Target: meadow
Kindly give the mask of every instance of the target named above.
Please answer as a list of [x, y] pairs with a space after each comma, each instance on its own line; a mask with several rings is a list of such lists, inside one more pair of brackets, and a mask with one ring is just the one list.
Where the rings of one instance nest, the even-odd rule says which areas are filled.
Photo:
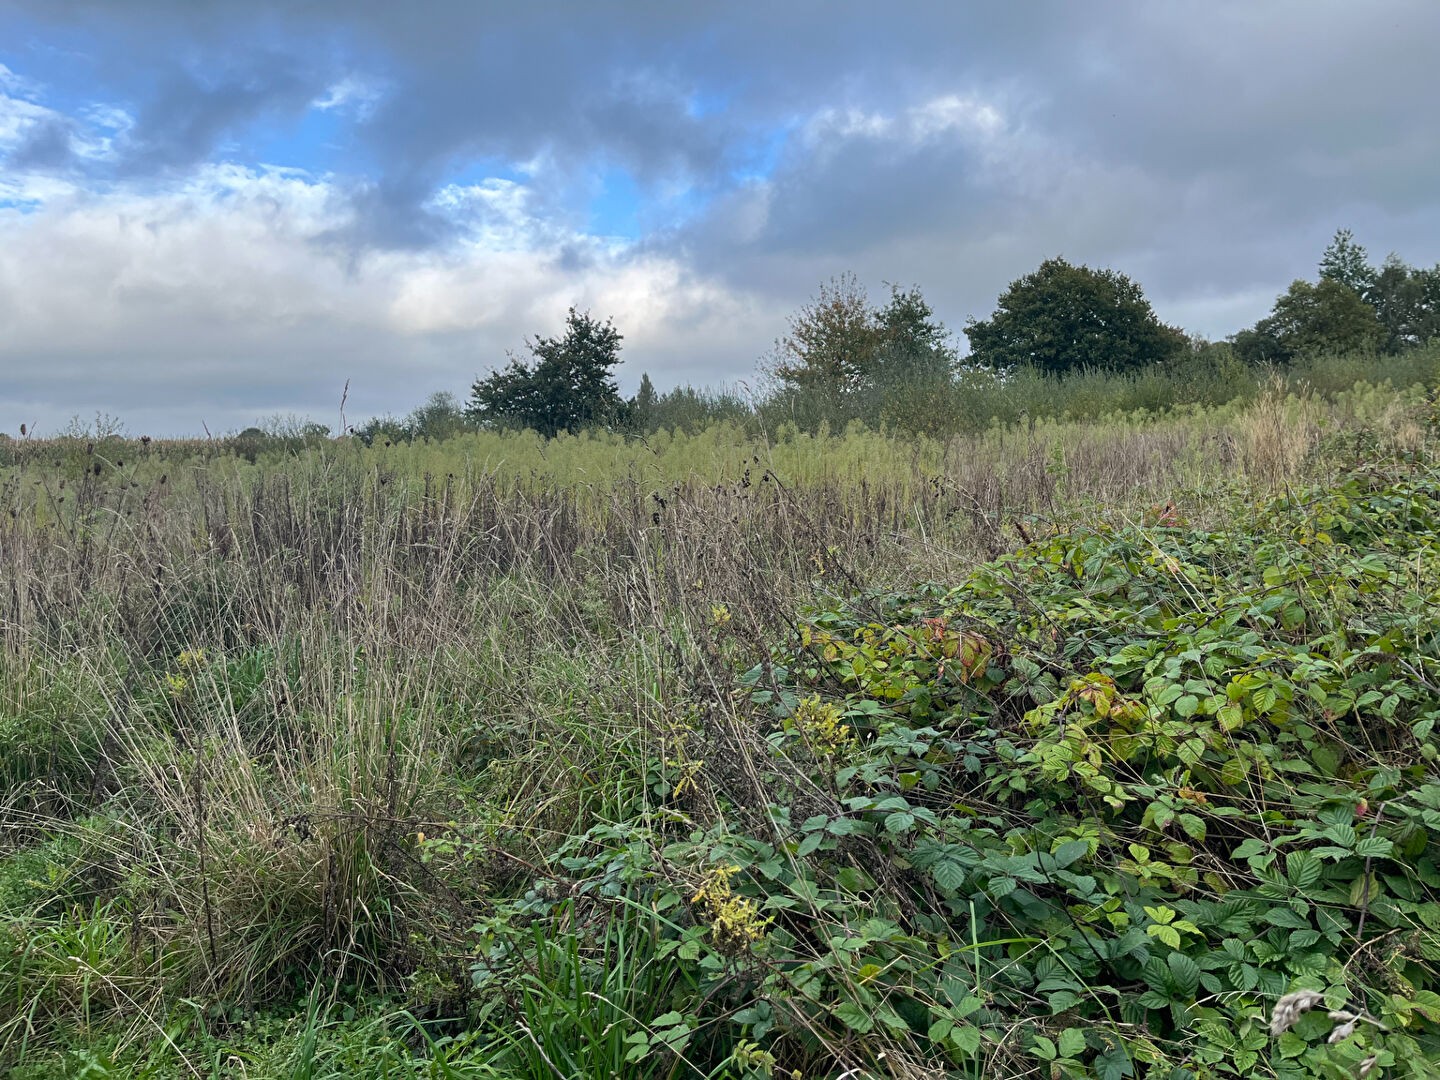
[[0, 444], [0, 1068], [15, 1080], [61, 1077], [708, 1077], [1435, 1077], [1440, 1051], [1440, 777], [1432, 728], [1440, 717], [1440, 412], [1433, 381], [1367, 384], [1337, 360], [1329, 384], [1270, 382], [1224, 403], [1079, 412], [1039, 406], [934, 434], [741, 417], [637, 435], [470, 432], [440, 442], [331, 440], [268, 446], [85, 437]]

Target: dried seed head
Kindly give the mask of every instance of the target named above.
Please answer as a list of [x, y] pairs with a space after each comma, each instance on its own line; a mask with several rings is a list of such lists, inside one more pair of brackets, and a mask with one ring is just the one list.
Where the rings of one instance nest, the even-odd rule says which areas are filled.
[[1278, 1000], [1271, 1017], [1270, 1030], [1272, 1037], [1277, 1037], [1295, 1025], [1302, 1015], [1323, 1002], [1323, 995], [1313, 990], [1299, 990], [1285, 995]]
[[1360, 1061], [1358, 1075], [1363, 1080], [1374, 1068], [1378, 1060], [1378, 1055], [1372, 1055]]
[[1337, 1026], [1332, 1030], [1327, 1038], [1327, 1043], [1333, 1044], [1341, 1041], [1354, 1033], [1358, 1018], [1352, 1017], [1345, 1022]]

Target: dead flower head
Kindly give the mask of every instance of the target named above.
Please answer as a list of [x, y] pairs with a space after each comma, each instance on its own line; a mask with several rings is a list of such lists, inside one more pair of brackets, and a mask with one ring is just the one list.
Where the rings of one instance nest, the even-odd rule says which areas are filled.
[[1270, 1025], [1271, 1037], [1277, 1037], [1294, 1026], [1304, 1014], [1323, 1002], [1323, 994], [1312, 990], [1298, 990], [1285, 995], [1278, 1000], [1273, 1010]]

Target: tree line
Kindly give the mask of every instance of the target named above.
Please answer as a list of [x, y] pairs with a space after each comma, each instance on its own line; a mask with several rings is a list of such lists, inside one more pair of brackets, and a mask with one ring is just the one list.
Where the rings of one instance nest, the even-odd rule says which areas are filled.
[[[1118, 271], [1047, 259], [1033, 272], [1010, 283], [988, 319], [970, 318], [962, 329], [970, 350], [962, 356], [955, 335], [939, 321], [918, 287], [891, 286], [885, 301], [875, 305], [853, 273], [822, 283], [817, 295], [790, 317], [787, 330], [761, 364], [773, 383], [772, 403], [826, 417], [851, 417], [921, 429], [928, 411], [976, 373], [1002, 378], [1019, 370], [1059, 377], [1082, 371], [1121, 374], [1177, 370], [1185, 365], [1286, 365], [1327, 354], [1397, 354], [1440, 339], [1440, 268], [1416, 269], [1392, 254], [1376, 267], [1348, 229], [1341, 229], [1321, 255], [1316, 281], [1296, 280], [1257, 323], [1220, 342], [1203, 341], [1159, 320], [1139, 284]], [[571, 307], [562, 334], [526, 340], [527, 357], [511, 355], [504, 366], [475, 381], [465, 402], [439, 392], [404, 419], [378, 418], [356, 432], [368, 440], [444, 436], [472, 427], [532, 429], [547, 437], [597, 426], [645, 431], [690, 399], [706, 415], [745, 414], [749, 406], [733, 395], [684, 387], [661, 396], [645, 373], [635, 397], [624, 399], [615, 376], [624, 337], [613, 322]]]

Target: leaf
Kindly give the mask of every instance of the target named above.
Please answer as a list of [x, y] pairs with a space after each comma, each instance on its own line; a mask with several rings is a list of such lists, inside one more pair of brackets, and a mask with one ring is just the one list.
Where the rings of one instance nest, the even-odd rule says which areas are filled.
[[1057, 1047], [1053, 1041], [1042, 1035], [1034, 1035], [1031, 1051], [1034, 1055], [1046, 1061], [1053, 1061], [1058, 1055]]
[[856, 893], [868, 891], [875, 888], [875, 882], [866, 872], [857, 867], [847, 866], [839, 870], [835, 876], [836, 885], [848, 892]]
[[1349, 899], [1352, 906], [1357, 907], [1367, 904], [1373, 904], [1381, 894], [1381, 886], [1373, 873], [1368, 875], [1362, 874], [1353, 881], [1349, 894]]
[[1199, 698], [1192, 694], [1185, 694], [1174, 702], [1173, 707], [1176, 714], [1184, 718], [1193, 717], [1199, 708]]
[[1174, 952], [1167, 957], [1174, 996], [1185, 1001], [1193, 1001], [1198, 990], [1200, 975], [1199, 965], [1190, 957], [1184, 953]]
[[1089, 851], [1089, 843], [1083, 840], [1071, 840], [1059, 845], [1052, 854], [1056, 866], [1061, 869], [1066, 868], [1088, 855]]
[[1203, 819], [1196, 815], [1182, 812], [1177, 819], [1182, 828], [1190, 837], [1198, 842], [1204, 842], [1207, 831], [1206, 824]]
[[1322, 864], [1310, 851], [1298, 850], [1286, 854], [1286, 875], [1292, 885], [1298, 890], [1309, 890], [1319, 882], [1322, 872]]
[[879, 1010], [877, 1015], [881, 1022], [894, 1034], [908, 1033], [909, 1027], [906, 1021], [894, 1008], [887, 1006], [882, 1006]]
[[931, 873], [937, 885], [942, 889], [952, 892], [956, 892], [963, 886], [966, 874], [965, 868], [956, 861], [949, 859], [942, 859], [931, 867]]
[[1252, 856], [1265, 853], [1269, 850], [1269, 846], [1264, 840], [1252, 837], [1243, 841], [1231, 853], [1232, 859], [1246, 859]]
[[979, 1028], [969, 1025], [955, 1027], [950, 1036], [950, 1045], [967, 1057], [973, 1055], [979, 1050], [981, 1042], [981, 1033]]
[[1018, 882], [1015, 878], [1007, 876], [999, 876], [989, 881], [988, 891], [993, 898], [999, 899], [1011, 893], [1016, 889]]
[[1156, 924], [1146, 927], [1146, 934], [1156, 938], [1173, 949], [1178, 949], [1182, 943], [1178, 930], [1171, 926]]
[[873, 1030], [874, 1021], [871, 1015], [854, 1002], [845, 1002], [833, 1009], [833, 1015], [850, 1029], [860, 1034], [866, 1034]]
[[820, 847], [825, 838], [822, 833], [813, 832], [803, 838], [796, 849], [796, 857], [804, 857], [810, 855]]
[[887, 815], [884, 825], [886, 833], [897, 834], [913, 829], [916, 820], [913, 813], [905, 812], [898, 812]]
[[1048, 995], [1047, 1000], [1052, 1016], [1072, 1008], [1083, 1000], [1081, 996], [1070, 990], [1056, 990]]
[[1129, 1057], [1123, 1048], [1117, 1048], [1097, 1058], [1095, 1064], [1098, 1071], [1099, 1080], [1120, 1080], [1134, 1074], [1134, 1067]]
[[1067, 1028], [1062, 1031], [1059, 1037], [1058, 1044], [1059, 1051], [1062, 1056], [1072, 1058], [1076, 1057], [1084, 1051], [1086, 1046], [1083, 1032], [1077, 1028]]
[[1354, 848], [1354, 854], [1361, 857], [1388, 857], [1393, 854], [1394, 846], [1391, 840], [1381, 837], [1368, 837], [1358, 841]]
[[1287, 929], [1310, 929], [1311, 925], [1309, 919], [1298, 914], [1287, 907], [1276, 906], [1269, 909], [1264, 916], [1265, 920], [1272, 925]]

